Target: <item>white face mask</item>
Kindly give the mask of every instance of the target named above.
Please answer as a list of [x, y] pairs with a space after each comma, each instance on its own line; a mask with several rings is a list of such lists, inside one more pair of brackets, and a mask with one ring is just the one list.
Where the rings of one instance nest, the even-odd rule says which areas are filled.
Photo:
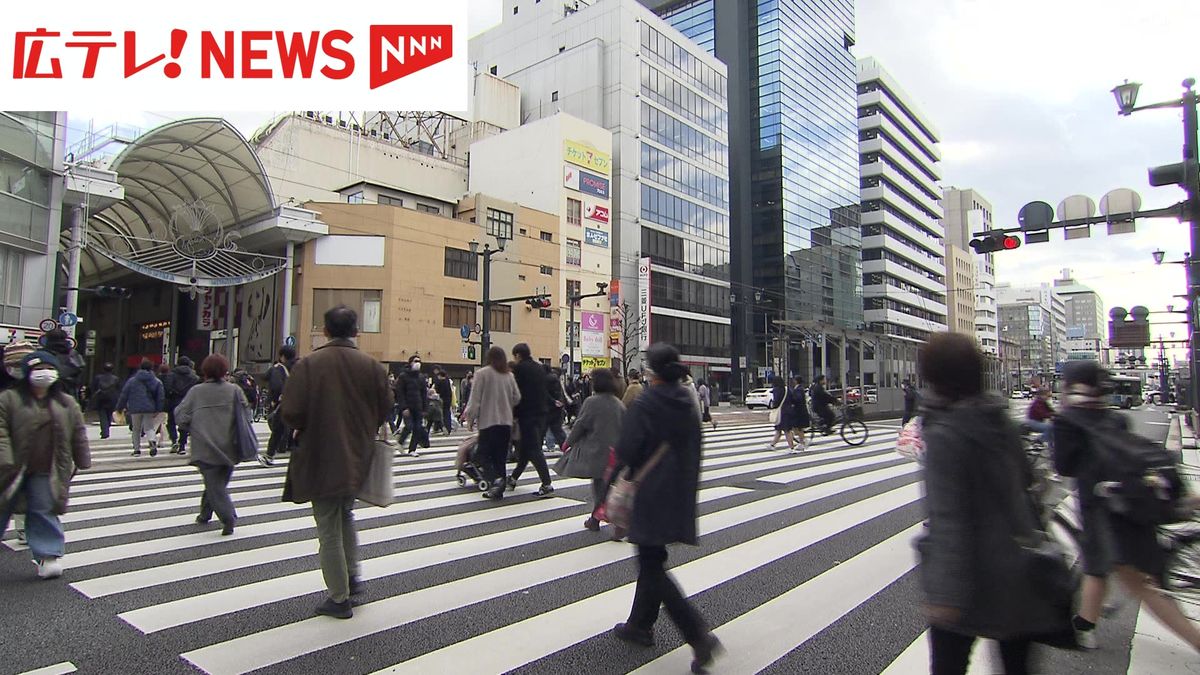
[[416, 371], [420, 371], [421, 367], [421, 362], [417, 361], [413, 361], [410, 366], [411, 370]]
[[59, 378], [59, 373], [55, 370], [47, 370], [43, 369], [34, 371], [30, 373], [29, 378], [31, 385], [37, 388], [46, 389], [53, 385]]

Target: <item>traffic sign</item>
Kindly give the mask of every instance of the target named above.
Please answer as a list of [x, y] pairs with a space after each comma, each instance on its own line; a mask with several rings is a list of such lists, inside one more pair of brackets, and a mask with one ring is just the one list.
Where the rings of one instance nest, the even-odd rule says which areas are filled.
[[70, 327], [75, 325], [79, 322], [79, 318], [77, 315], [70, 312], [62, 312], [58, 318], [58, 323], [64, 327]]
[[462, 325], [460, 328], [460, 334], [461, 338], [465, 340], [470, 336], [471, 332], [471, 327], [468, 325]]
[[461, 358], [465, 359], [469, 358], [468, 353], [468, 347], [464, 345], [461, 349]]
[[291, 346], [294, 347], [296, 343], [296, 337], [290, 335], [285, 338], [284, 344], [287, 346]]
[[561, 362], [564, 366], [570, 363], [570, 358], [569, 354], [565, 353], [561, 355]]

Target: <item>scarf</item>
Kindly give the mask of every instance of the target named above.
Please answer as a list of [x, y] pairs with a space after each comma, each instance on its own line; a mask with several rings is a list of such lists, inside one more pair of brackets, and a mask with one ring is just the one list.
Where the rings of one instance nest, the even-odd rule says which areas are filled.
[[1072, 408], [1095, 409], [1104, 409], [1108, 407], [1108, 403], [1103, 394], [1102, 389], [1078, 383], [1067, 386], [1063, 396], [1063, 406]]

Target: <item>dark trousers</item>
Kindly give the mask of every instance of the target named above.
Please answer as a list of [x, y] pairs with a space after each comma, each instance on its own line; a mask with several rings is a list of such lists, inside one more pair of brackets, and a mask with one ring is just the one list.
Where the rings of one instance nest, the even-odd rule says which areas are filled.
[[664, 569], [668, 555], [665, 547], [638, 545], [638, 559], [639, 571], [633, 604], [627, 623], [640, 630], [650, 630], [657, 621], [660, 606], [665, 606], [669, 617], [689, 644], [696, 644], [708, 633], [704, 621], [697, 611], [683, 595], [673, 579]]
[[551, 485], [551, 478], [543, 450], [544, 436], [543, 417], [525, 417], [517, 420], [519, 430], [518, 449], [518, 461], [512, 475], [514, 480], [519, 479], [521, 475], [529, 463], [533, 464], [543, 485]]
[[187, 441], [189, 437], [188, 431], [178, 428], [176, 424], [175, 415], [175, 407], [173, 406], [167, 410], [167, 431], [173, 445], [177, 445], [181, 449], [186, 448]]
[[453, 427], [452, 419], [453, 415], [452, 405], [447, 401], [443, 401], [443, 423], [445, 431], [448, 434], [452, 431]]
[[402, 423], [402, 409], [398, 404], [392, 408], [391, 414], [388, 420], [388, 423], [392, 433], [394, 434], [398, 432]]
[[554, 439], [557, 447], [560, 448], [566, 440], [567, 435], [563, 427], [563, 408], [553, 408], [551, 413], [547, 417], [547, 427], [550, 434]]
[[430, 447], [430, 442], [428, 434], [428, 430], [424, 427], [423, 418], [423, 413], [418, 410], [410, 410], [408, 416], [403, 418], [406, 425], [405, 429], [400, 438], [400, 444], [403, 445], [405, 440], [411, 433], [411, 438], [408, 451], [412, 452], [416, 450], [418, 446], [426, 448]]
[[233, 466], [220, 466], [201, 463], [196, 466], [203, 477], [204, 485], [204, 490], [201, 501], [200, 518], [204, 520], [210, 519], [214, 512], [222, 524], [233, 524], [236, 520], [236, 511], [228, 492], [228, 484], [233, 472]]
[[274, 458], [278, 453], [287, 451], [293, 431], [282, 421], [280, 413], [276, 412], [268, 417], [268, 423], [271, 433], [267, 444], [266, 455], [270, 458]]
[[[968, 669], [970, 653], [976, 638], [933, 627], [931, 627], [929, 633], [931, 656], [931, 675], [964, 675]], [[1030, 672], [1029, 665], [1031, 650], [1031, 642], [1027, 640], [1000, 640], [998, 644], [1005, 675], [1026, 675]]]
[[98, 415], [101, 428], [101, 438], [108, 438], [110, 434], [110, 430], [112, 425], [114, 409], [112, 406], [99, 406], [96, 408]]
[[478, 452], [483, 464], [484, 477], [490, 482], [499, 481], [502, 486], [506, 473], [506, 467], [508, 450], [511, 442], [511, 426], [503, 425], [496, 425], [479, 430]]

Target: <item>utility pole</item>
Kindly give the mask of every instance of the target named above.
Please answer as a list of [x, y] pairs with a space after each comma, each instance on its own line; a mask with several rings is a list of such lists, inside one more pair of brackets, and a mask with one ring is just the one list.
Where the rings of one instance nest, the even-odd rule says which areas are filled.
[[490, 298], [491, 265], [493, 256], [505, 250], [506, 240], [502, 238], [497, 238], [497, 249], [492, 249], [489, 244], [484, 243], [482, 251], [479, 250], [479, 244], [476, 240], [469, 243], [472, 255], [481, 256], [483, 260], [482, 298], [481, 342], [480, 365], [487, 365], [487, 354], [491, 345], [490, 328], [491, 324], [490, 311], [491, 305], [495, 304]]

